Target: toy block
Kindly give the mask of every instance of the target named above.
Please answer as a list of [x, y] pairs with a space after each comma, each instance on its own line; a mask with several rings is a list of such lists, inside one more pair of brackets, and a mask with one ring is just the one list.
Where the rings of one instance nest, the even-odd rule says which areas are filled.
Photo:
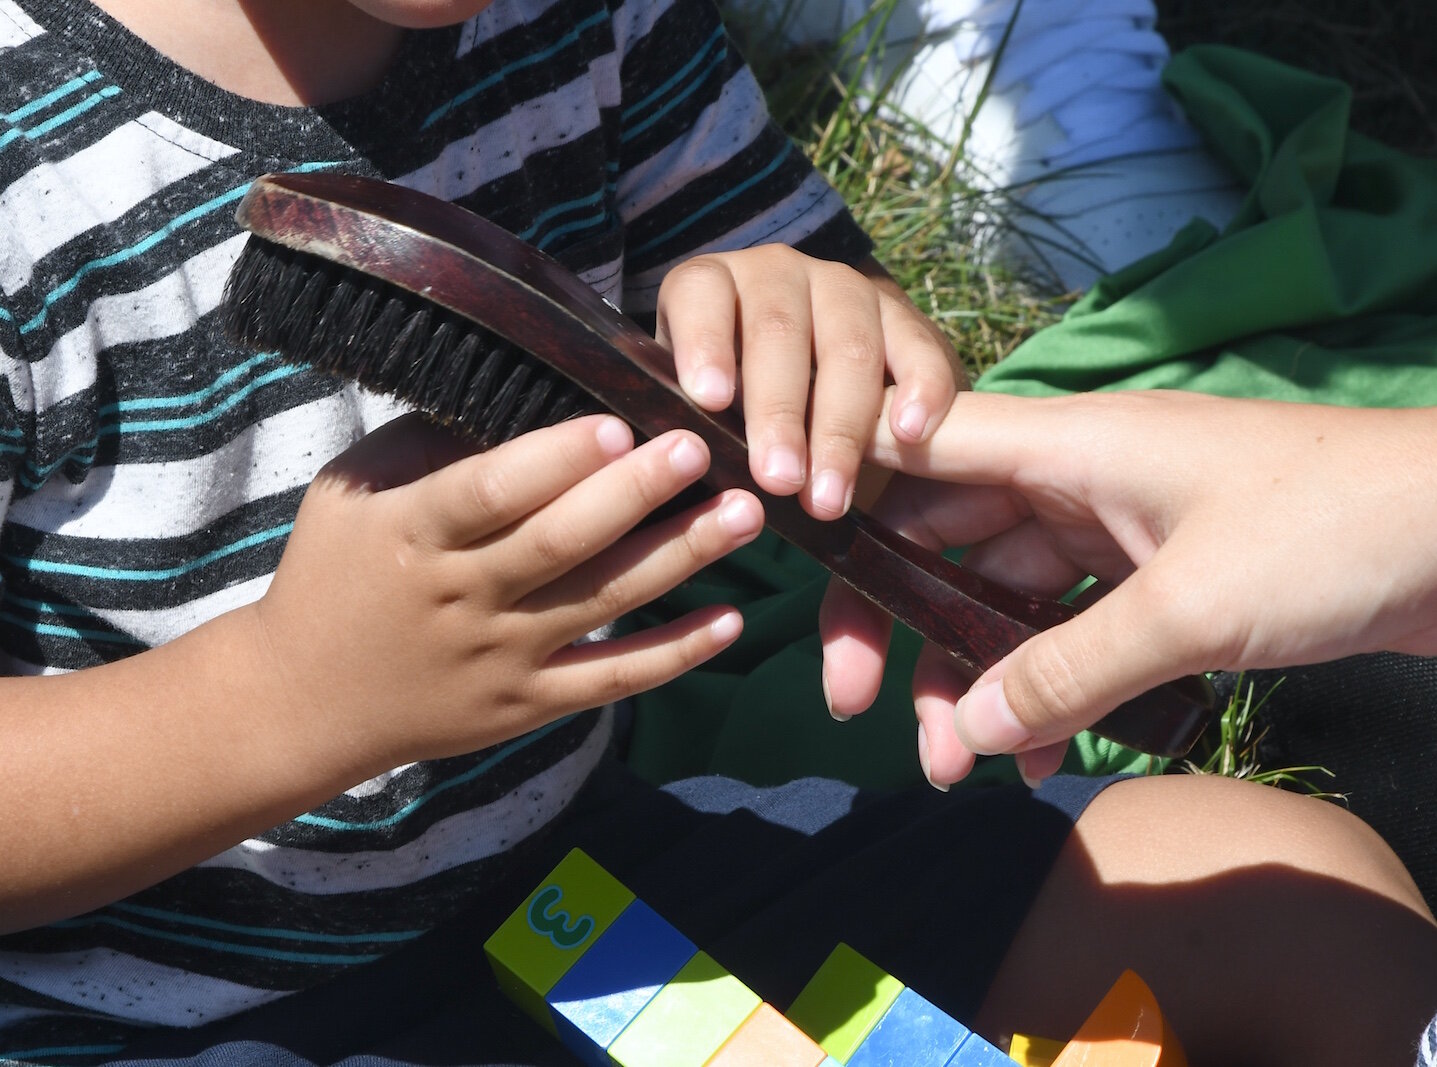
[[786, 1013], [789, 1019], [841, 1064], [845, 1064], [898, 997], [904, 985], [845, 944], [840, 942], [797, 996]]
[[609, 1047], [609, 1056], [622, 1067], [702, 1067], [757, 1008], [761, 999], [701, 950], [662, 988]]
[[950, 1017], [911, 989], [904, 988], [847, 1062], [849, 1067], [945, 1067], [971, 1033], [968, 1028]]
[[633, 894], [578, 848], [573, 849], [550, 873], [541, 884], [485, 943], [485, 950], [499, 986], [520, 1008], [557, 1036], [557, 1028], [545, 999], [557, 982], [635, 899]]
[[1013, 1034], [1010, 1043], [1009, 1056], [1021, 1067], [1049, 1067], [1066, 1046], [1064, 1042], [1029, 1035]]
[[1125, 971], [1053, 1062], [1052, 1067], [1186, 1067], [1185, 1056], [1147, 984], [1133, 971]]
[[545, 998], [557, 1027], [559, 1038], [585, 1062], [598, 1067], [609, 1067], [612, 1061], [605, 1050], [672, 977], [694, 956], [697, 947], [639, 899], [628, 906], [559, 980]]
[[823, 1050], [806, 1035], [769, 1004], [761, 1004], [708, 1061], [705, 1067], [819, 1067], [826, 1059]]
[[1014, 1060], [974, 1032], [966, 1039], [945, 1067], [1015, 1067]]

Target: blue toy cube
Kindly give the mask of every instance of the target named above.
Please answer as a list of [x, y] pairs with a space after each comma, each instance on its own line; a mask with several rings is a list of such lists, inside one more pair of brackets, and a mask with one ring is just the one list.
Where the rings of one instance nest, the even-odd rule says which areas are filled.
[[972, 1032], [909, 988], [904, 988], [848, 1061], [848, 1067], [946, 1067]]
[[559, 1038], [583, 1060], [595, 1067], [606, 1067], [613, 1062], [605, 1050], [694, 955], [697, 947], [644, 903], [636, 899], [571, 967], [545, 997], [557, 1025]]
[[948, 1061], [947, 1067], [1018, 1067], [1015, 1061], [977, 1034], [971, 1034], [962, 1044], [953, 1058]]

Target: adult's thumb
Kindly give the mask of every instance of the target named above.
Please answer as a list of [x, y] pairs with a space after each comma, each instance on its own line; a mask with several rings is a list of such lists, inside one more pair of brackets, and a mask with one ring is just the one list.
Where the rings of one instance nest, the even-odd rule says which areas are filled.
[[1169, 607], [1153, 609], [1154, 600], [1143, 592], [1151, 585], [1141, 571], [1069, 621], [1035, 635], [983, 674], [955, 706], [955, 729], [969, 751], [981, 754], [1022, 751], [1065, 739], [1085, 729], [1123, 703], [1156, 686], [1190, 672], [1188, 664], [1195, 653]]

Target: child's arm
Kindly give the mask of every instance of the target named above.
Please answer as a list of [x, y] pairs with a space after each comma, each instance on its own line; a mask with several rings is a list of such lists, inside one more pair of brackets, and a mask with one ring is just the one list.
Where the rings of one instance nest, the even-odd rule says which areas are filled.
[[734, 610], [718, 606], [622, 639], [576, 645], [572, 642], [667, 590], [703, 566], [758, 534], [762, 509], [749, 493], [729, 492], [674, 519], [631, 533], [639, 519], [698, 477], [708, 462], [702, 442], [684, 431], [664, 435], [637, 448], [620, 420], [600, 415], [540, 430], [484, 454], [464, 456], [453, 439], [409, 417], [375, 432], [323, 469], [306, 496], [277, 573], [265, 596], [161, 647], [112, 664], [57, 677], [0, 679], [0, 851], [7, 863], [0, 889], [0, 930], [21, 929], [95, 908], [178, 872], [396, 765], [463, 753], [506, 740], [560, 717], [662, 683], [714, 654], [737, 636], [742, 621]]
[[[962, 396], [930, 442], [915, 449], [882, 430], [872, 459], [921, 478], [895, 478], [876, 512], [899, 530], [935, 549], [970, 544], [964, 563], [997, 580], [1038, 593], [1057, 596], [1090, 573], [1114, 588], [1071, 621], [1028, 640], [970, 687], [939, 653], [927, 649], [913, 678], [922, 758], [935, 784], [966, 775], [975, 753], [1017, 752], [1030, 779], [1055, 771], [1067, 739], [1124, 701], [1162, 682], [1199, 671], [1278, 667], [1379, 650], [1437, 654], [1437, 560], [1429, 533], [1437, 524], [1437, 491], [1430, 476], [1430, 457], [1437, 448], [1437, 418], [1431, 410], [1369, 410], [1219, 399], [1175, 392], [1035, 400], [986, 394]], [[833, 586], [824, 607], [825, 683], [835, 713], [862, 711], [876, 695], [888, 634], [887, 621], [846, 588]]]
[[929, 437], [965, 380], [956, 355], [937, 327], [921, 314], [898, 285], [871, 258], [857, 268], [815, 259], [780, 244], [695, 257], [667, 274], [659, 294], [657, 336], [673, 350], [680, 383], [697, 402], [713, 411], [727, 406], [740, 393], [754, 478], [765, 490], [781, 496], [799, 492], [804, 507], [817, 518], [834, 518], [848, 510], [857, 488], [859, 467], [889, 390], [888, 428], [896, 439], [913, 445]]

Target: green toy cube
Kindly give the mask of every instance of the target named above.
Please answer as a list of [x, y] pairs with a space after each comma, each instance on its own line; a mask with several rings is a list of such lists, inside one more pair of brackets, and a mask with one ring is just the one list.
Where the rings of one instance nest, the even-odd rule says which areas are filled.
[[760, 1005], [760, 998], [701, 950], [668, 982], [609, 1047], [609, 1056], [623, 1067], [702, 1067]]
[[786, 1011], [787, 1017], [841, 1064], [846, 1063], [905, 988], [903, 984], [844, 943], [840, 942]]
[[484, 948], [501, 989], [530, 1016], [557, 1036], [557, 1028], [545, 999], [556, 983], [633, 901], [635, 895], [579, 849], [572, 850], [486, 942]]

